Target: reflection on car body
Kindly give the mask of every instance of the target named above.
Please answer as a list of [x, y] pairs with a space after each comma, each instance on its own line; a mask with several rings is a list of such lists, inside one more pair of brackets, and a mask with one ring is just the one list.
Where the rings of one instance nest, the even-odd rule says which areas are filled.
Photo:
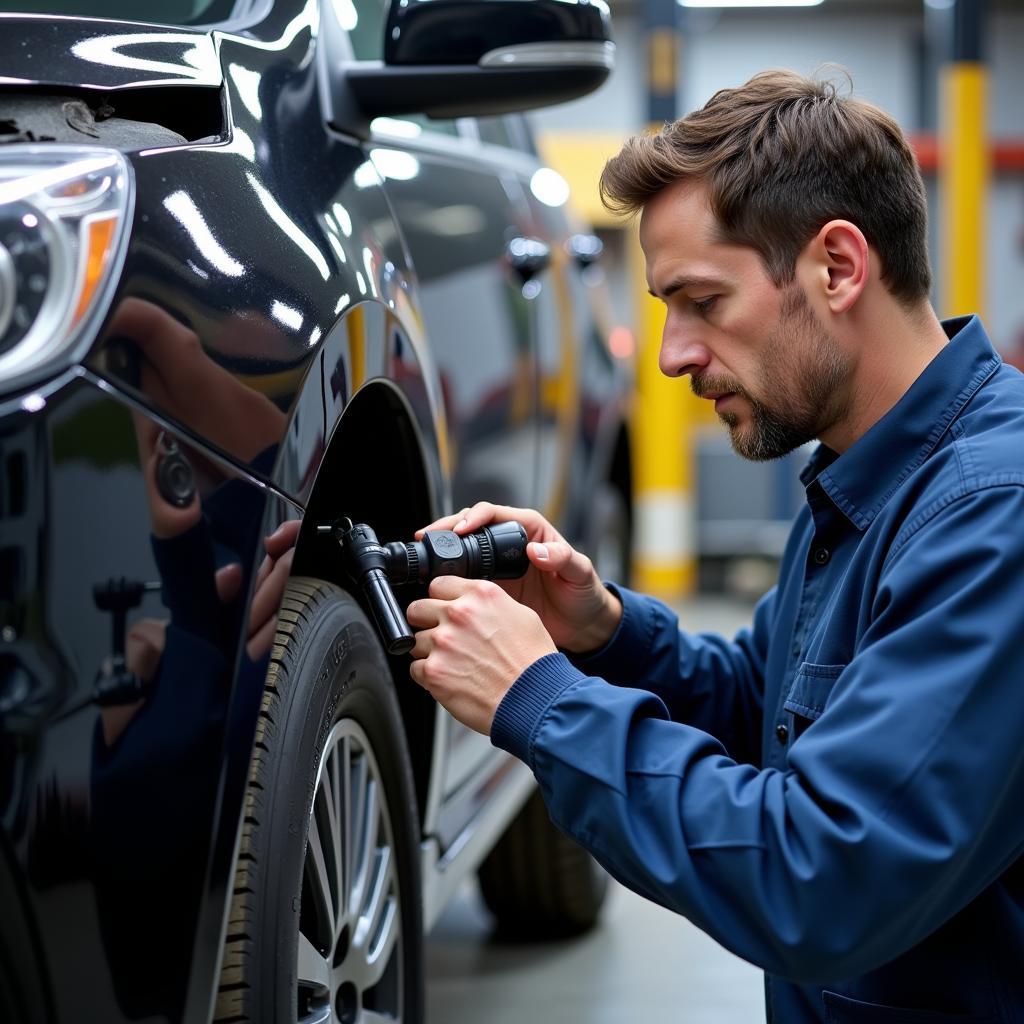
[[[0, 144], [0, 809], [0, 1021], [357, 1019], [362, 1012], [421, 1019], [421, 938], [458, 882], [490, 855], [532, 790], [526, 771], [454, 722], [406, 679], [407, 663], [383, 656], [334, 551], [316, 540], [315, 525], [347, 514], [389, 540], [405, 538], [441, 513], [482, 498], [541, 507], [572, 537], [595, 540], [590, 495], [611, 488], [628, 516], [629, 483], [623, 378], [604, 344], [589, 284], [571, 254], [574, 231], [563, 204], [531, 188], [539, 167], [530, 151], [480, 140], [500, 124], [506, 137], [529, 141], [522, 118], [478, 122], [474, 116], [510, 108], [509, 83], [530, 81], [528, 102], [564, 99], [593, 87], [608, 73], [605, 7], [538, 1], [529, 19], [495, 18], [489, 30], [512, 49], [508, 67], [466, 58], [479, 90], [418, 66], [415, 48], [449, 18], [474, 19], [467, 0], [437, 0], [423, 22], [416, 1], [385, 8], [288, 0], [153, 7], [151, 25], [118, 21], [115, 0], [70, 0], [39, 16], [0, 14], [5, 59]], [[530, 32], [553, 33], [583, 47], [576, 63], [530, 69]], [[371, 64], [387, 18], [402, 18], [405, 63]], [[462, 120], [426, 121], [460, 96]], [[373, 107], [394, 106], [372, 127], [365, 94], [372, 80]], [[400, 72], [420, 109], [393, 87]], [[595, 873], [593, 915], [604, 889]]]

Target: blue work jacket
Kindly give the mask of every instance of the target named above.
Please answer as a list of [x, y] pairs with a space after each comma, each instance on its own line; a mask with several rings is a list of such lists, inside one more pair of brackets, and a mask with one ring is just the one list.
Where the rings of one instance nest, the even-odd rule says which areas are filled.
[[893, 409], [841, 456], [820, 445], [803, 475], [807, 498], [786, 546], [778, 584], [758, 605], [752, 626], [732, 639], [683, 633], [668, 606], [622, 589], [622, 623], [608, 646], [587, 659], [550, 654], [526, 669], [498, 707], [491, 740], [524, 760], [536, 774], [552, 818], [631, 889], [686, 916], [731, 951], [766, 970], [767, 1017], [778, 1024], [1024, 1022], [1024, 375], [1000, 362], [976, 317], [945, 323], [950, 340]]

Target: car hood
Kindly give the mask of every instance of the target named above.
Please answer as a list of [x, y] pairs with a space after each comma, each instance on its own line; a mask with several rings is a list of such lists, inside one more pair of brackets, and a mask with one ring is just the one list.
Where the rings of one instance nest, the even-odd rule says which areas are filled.
[[201, 30], [94, 19], [16, 15], [0, 15], [0, 69], [0, 86], [37, 85], [80, 88], [109, 89], [171, 85], [220, 86], [221, 71], [213, 35]]

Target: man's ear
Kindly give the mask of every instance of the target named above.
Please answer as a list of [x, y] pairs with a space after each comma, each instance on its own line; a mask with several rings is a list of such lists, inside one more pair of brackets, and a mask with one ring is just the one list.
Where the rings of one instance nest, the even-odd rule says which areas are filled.
[[819, 293], [834, 314], [846, 313], [855, 304], [868, 283], [870, 266], [868, 244], [863, 232], [854, 224], [845, 220], [833, 220], [823, 226], [805, 249], [804, 256], [812, 263], [812, 274], [820, 289]]

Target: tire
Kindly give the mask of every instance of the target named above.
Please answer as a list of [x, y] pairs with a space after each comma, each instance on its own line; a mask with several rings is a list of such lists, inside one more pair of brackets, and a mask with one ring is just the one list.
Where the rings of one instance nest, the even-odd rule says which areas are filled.
[[496, 919], [499, 934], [509, 938], [532, 941], [568, 937], [589, 930], [597, 921], [607, 891], [608, 876], [587, 851], [553, 825], [539, 791], [535, 791], [481, 866], [478, 873], [481, 894], [486, 905]]
[[258, 725], [246, 795], [241, 839], [215, 1015], [218, 1022], [338, 1021], [347, 1024], [392, 1021], [421, 1024], [423, 1017], [422, 927], [417, 818], [411, 770], [388, 666], [374, 630], [352, 597], [329, 583], [298, 576], [289, 582], [282, 605]]

